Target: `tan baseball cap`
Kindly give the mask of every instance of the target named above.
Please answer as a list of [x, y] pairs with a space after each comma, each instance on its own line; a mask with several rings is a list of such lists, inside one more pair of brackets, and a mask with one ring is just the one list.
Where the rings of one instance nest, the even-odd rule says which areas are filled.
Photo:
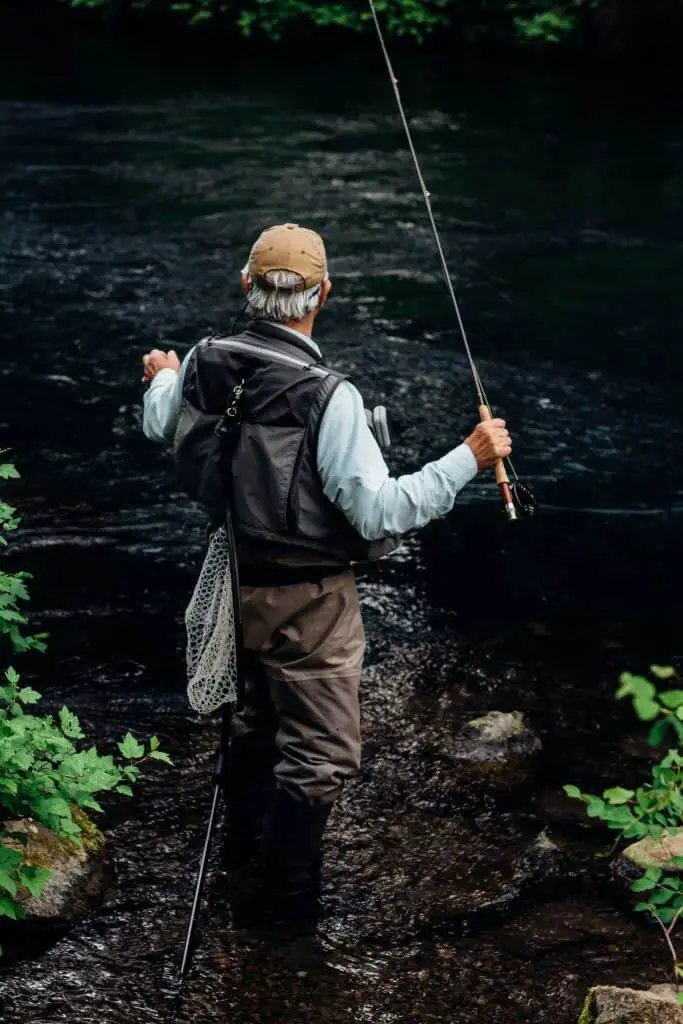
[[322, 239], [316, 232], [292, 223], [287, 223], [266, 229], [259, 237], [252, 247], [248, 264], [249, 275], [255, 280], [263, 279], [268, 272], [277, 270], [290, 272], [300, 275], [302, 283], [296, 286], [295, 291], [302, 291], [319, 284], [324, 280], [327, 268], [326, 250]]

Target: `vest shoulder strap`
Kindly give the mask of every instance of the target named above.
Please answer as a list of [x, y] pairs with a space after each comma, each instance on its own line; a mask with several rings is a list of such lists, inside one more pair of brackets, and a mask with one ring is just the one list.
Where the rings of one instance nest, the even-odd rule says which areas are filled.
[[254, 341], [235, 338], [209, 338], [202, 341], [214, 345], [218, 345], [239, 353], [253, 354], [266, 360], [299, 369], [306, 370], [322, 378], [332, 376], [342, 379], [348, 379], [346, 375], [328, 368], [318, 363], [306, 360], [286, 352], [259, 343], [256, 337]]

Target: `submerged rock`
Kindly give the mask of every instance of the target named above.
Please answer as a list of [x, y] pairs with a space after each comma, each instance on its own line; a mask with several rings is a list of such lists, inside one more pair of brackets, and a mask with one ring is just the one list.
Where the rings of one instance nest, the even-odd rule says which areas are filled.
[[36, 898], [25, 891], [19, 893], [17, 898], [26, 915], [26, 920], [16, 924], [24, 928], [33, 922], [42, 926], [61, 926], [75, 923], [88, 914], [99, 902], [111, 879], [111, 870], [105, 856], [105, 838], [98, 828], [82, 812], [74, 811], [74, 818], [82, 829], [82, 846], [58, 836], [39, 822], [29, 819], [21, 819], [7, 822], [3, 825], [7, 832], [17, 836], [16, 842], [5, 839], [6, 844], [25, 851], [26, 859], [36, 866], [48, 868], [52, 874], [40, 897]]
[[613, 986], [599, 986], [590, 990], [579, 1019], [579, 1024], [683, 1024], [683, 1008], [676, 1001], [676, 994], [673, 986], [659, 985], [647, 990], [638, 990]]
[[575, 877], [562, 850], [543, 832], [531, 844], [512, 817], [492, 814], [490, 820], [475, 823], [465, 818], [449, 818], [405, 808], [400, 815], [368, 813], [358, 820], [355, 807], [344, 797], [337, 808], [331, 824], [325, 874], [332, 890], [338, 891], [340, 905], [360, 916], [356, 925], [365, 936], [418, 934], [425, 935], [484, 926], [515, 914], [522, 904], [526, 905], [548, 897], [556, 898]]
[[451, 766], [453, 785], [492, 792], [505, 792], [516, 788], [526, 782], [530, 775], [536, 759], [542, 748], [541, 741], [526, 724], [523, 715], [519, 712], [490, 711], [483, 716], [469, 721], [455, 734], [442, 733], [429, 749], [429, 753], [440, 757]]

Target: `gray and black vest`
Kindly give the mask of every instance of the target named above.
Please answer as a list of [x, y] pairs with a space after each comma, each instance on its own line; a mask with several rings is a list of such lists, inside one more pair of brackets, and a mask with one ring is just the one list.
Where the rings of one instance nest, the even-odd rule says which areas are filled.
[[[398, 547], [401, 539], [393, 537], [375, 542], [366, 542], [324, 493], [316, 466], [319, 425], [330, 398], [345, 375], [326, 368], [317, 359], [312, 349], [275, 325], [253, 320], [242, 333], [230, 338], [208, 338], [197, 345], [187, 365], [183, 389], [183, 404], [174, 444], [178, 467], [183, 460], [206, 477], [203, 493], [210, 492], [211, 481], [221, 480], [220, 487], [232, 487], [232, 503], [238, 548], [260, 560], [301, 565], [347, 565], [351, 562], [374, 561]], [[231, 465], [216, 467], [214, 431], [229, 404], [233, 388], [243, 380], [243, 392], [239, 400], [241, 421]], [[195, 477], [185, 489], [211, 513], [224, 495], [214, 502], [195, 493], [202, 490]]]

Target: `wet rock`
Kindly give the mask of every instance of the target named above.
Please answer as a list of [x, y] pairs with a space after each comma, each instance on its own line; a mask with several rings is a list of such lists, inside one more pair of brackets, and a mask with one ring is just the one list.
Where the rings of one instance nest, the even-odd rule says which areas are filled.
[[527, 725], [521, 712], [510, 712], [490, 711], [486, 715], [468, 722], [462, 729], [456, 739], [457, 750], [456, 759], [460, 761], [479, 762], [493, 762], [528, 761], [539, 753], [542, 745], [539, 739]]
[[645, 838], [625, 848], [612, 863], [611, 868], [612, 878], [622, 887], [629, 888], [648, 868], [659, 867], [671, 873], [679, 873], [679, 870], [671, 860], [675, 857], [683, 857], [683, 832], [675, 835], [667, 833], [659, 840]]
[[[6, 831], [17, 836], [17, 841], [5, 840], [6, 844], [25, 851], [27, 860], [37, 866], [48, 868], [52, 874], [40, 898], [35, 898], [25, 891], [19, 893], [17, 898], [26, 913], [26, 920], [16, 923], [17, 927], [24, 929], [34, 923], [43, 928], [53, 926], [58, 927], [75, 923], [87, 915], [99, 902], [111, 879], [111, 871], [105, 856], [105, 838], [99, 830], [82, 812], [74, 811], [74, 818], [82, 829], [82, 847], [67, 839], [63, 839], [40, 823], [31, 819], [21, 819], [4, 823]], [[18, 837], [23, 834], [27, 838], [23, 843]]]
[[520, 887], [530, 887], [570, 880], [575, 877], [562, 848], [549, 836], [547, 832], [543, 831], [536, 838], [533, 843], [520, 854], [515, 863], [515, 880]]
[[638, 990], [613, 986], [599, 986], [591, 990], [587, 998], [579, 1019], [579, 1024], [683, 1024], [683, 1007], [677, 1004], [674, 986], [659, 985], [647, 990]]
[[493, 792], [507, 792], [519, 787], [529, 779], [542, 743], [525, 722], [521, 712], [491, 711], [481, 717], [471, 720], [454, 733], [445, 729], [426, 734], [423, 746], [424, 753], [431, 757], [437, 757], [451, 769], [451, 786], [460, 789], [466, 788]]
[[675, 834], [667, 833], [659, 840], [645, 838], [631, 845], [625, 849], [622, 855], [637, 867], [643, 870], [653, 867], [659, 867], [673, 871], [678, 870], [672, 860], [676, 857], [683, 857], [683, 832]]
[[375, 665], [368, 673], [363, 707], [364, 735], [365, 781], [373, 790], [378, 801], [406, 804], [445, 813], [481, 798], [510, 792], [524, 784], [532, 774], [541, 746], [540, 740], [527, 725], [521, 712], [492, 711], [468, 720], [468, 706], [472, 699], [461, 687], [444, 690], [438, 696], [417, 692], [412, 682], [414, 665], [410, 661], [405, 665], [394, 665], [391, 672], [386, 664]]

